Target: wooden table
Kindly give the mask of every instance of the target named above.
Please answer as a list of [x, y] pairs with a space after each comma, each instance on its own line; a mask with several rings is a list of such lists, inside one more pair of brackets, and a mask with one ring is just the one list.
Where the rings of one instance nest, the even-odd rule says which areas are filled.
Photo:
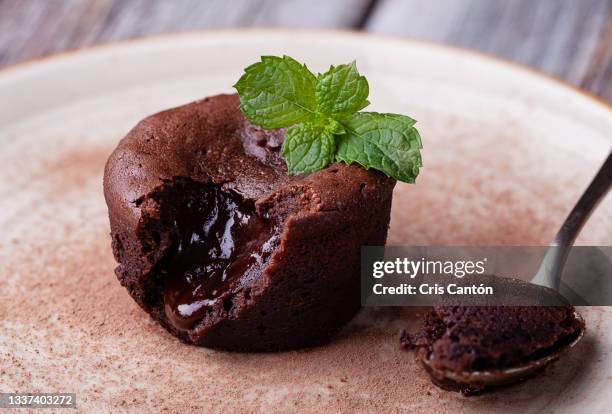
[[157, 33], [225, 27], [276, 26], [346, 28], [420, 38], [472, 48], [535, 67], [612, 101], [612, 0], [295, 0], [0, 0], [0, 67], [26, 60], [88, 45], [144, 36]]

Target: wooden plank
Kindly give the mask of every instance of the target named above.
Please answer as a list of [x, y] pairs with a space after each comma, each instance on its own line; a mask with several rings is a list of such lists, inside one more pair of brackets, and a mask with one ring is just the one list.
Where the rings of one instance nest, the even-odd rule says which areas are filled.
[[371, 0], [206, 0], [0, 0], [0, 66], [65, 50], [93, 44], [160, 33], [226, 27], [262, 26], [321, 27], [335, 27], [346, 28], [356, 26], [361, 20]]
[[352, 28], [358, 25], [372, 0], [268, 0], [262, 2], [249, 25], [264, 26], [268, 25], [290, 27], [343, 28]]
[[[612, 101], [612, 95], [606, 91], [605, 81], [584, 82], [598, 45], [609, 54], [592, 63], [594, 72], [609, 71], [610, 62], [609, 51], [612, 46], [609, 39], [600, 43], [607, 22], [612, 17], [612, 0], [510, 0], [502, 1], [480, 0], [428, 0], [380, 0], [366, 26], [369, 31], [403, 35], [463, 46], [497, 55], [538, 68], [576, 85], [582, 85]], [[598, 74], [596, 79], [604, 79]], [[607, 84], [612, 79], [607, 77]]]
[[588, 90], [597, 91], [602, 97], [607, 98], [608, 101], [612, 101], [612, 13], [608, 15], [606, 27], [599, 39], [581, 83], [582, 87]]
[[0, 67], [20, 61], [88, 45], [167, 32], [225, 27], [259, 26], [314, 27], [365, 27], [372, 31], [405, 35], [469, 47], [508, 58], [543, 70], [612, 100], [611, 26], [612, 14], [612, 0], [495, 0], [251, 0], [0, 0]]

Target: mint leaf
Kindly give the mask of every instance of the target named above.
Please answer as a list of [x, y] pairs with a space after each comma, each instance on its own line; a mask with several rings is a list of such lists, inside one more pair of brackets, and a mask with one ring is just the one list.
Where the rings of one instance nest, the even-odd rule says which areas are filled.
[[240, 108], [252, 123], [268, 129], [287, 127], [306, 120], [312, 116], [316, 108], [315, 89], [315, 76], [305, 67], [290, 57], [262, 56], [261, 61], [246, 68], [243, 75], [234, 86], [240, 95]]
[[349, 64], [340, 65], [335, 67], [331, 66], [327, 72], [318, 75], [316, 81], [315, 93], [318, 111], [325, 114], [333, 115], [354, 113], [366, 107], [369, 103], [367, 99], [369, 92], [369, 88], [367, 80], [357, 72], [356, 62]]
[[414, 128], [415, 120], [403, 115], [368, 112], [351, 114], [340, 120], [347, 132], [337, 137], [336, 160], [350, 164], [357, 163], [368, 169], [374, 168], [398, 180], [410, 183], [414, 183], [422, 163], [420, 152], [422, 145], [418, 131]]
[[335, 152], [335, 144], [333, 136], [326, 128], [308, 123], [303, 123], [295, 127], [288, 129], [285, 136], [285, 140], [283, 144], [283, 152], [288, 168], [289, 173], [308, 172], [313, 172], [321, 169], [325, 167], [333, 161]]

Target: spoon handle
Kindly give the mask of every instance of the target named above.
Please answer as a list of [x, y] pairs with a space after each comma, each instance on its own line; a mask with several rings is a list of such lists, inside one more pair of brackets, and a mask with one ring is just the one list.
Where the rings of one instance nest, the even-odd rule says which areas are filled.
[[611, 152], [594, 178], [568, 216], [558, 232], [549, 248], [537, 273], [532, 282], [541, 285], [558, 290], [560, 283], [561, 276], [564, 265], [571, 248], [582, 228], [598, 204], [608, 192], [612, 184], [612, 152]]

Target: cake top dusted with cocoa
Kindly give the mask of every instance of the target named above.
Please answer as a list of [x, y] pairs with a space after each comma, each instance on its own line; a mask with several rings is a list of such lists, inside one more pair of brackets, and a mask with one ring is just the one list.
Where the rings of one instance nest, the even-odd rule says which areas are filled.
[[108, 160], [105, 171], [104, 189], [109, 209], [126, 225], [136, 226], [140, 216], [139, 204], [145, 201], [146, 197], [165, 182], [176, 177], [186, 177], [199, 182], [216, 184], [240, 194], [246, 199], [263, 201], [266, 195], [273, 196], [274, 190], [284, 187], [284, 195], [292, 192], [301, 194], [298, 202], [308, 206], [310, 210], [333, 210], [357, 198], [360, 190], [393, 186], [395, 181], [377, 172], [365, 170], [357, 165], [333, 164], [322, 170], [311, 174], [288, 175], [286, 165], [280, 154], [284, 130], [265, 131], [251, 124], [238, 109], [239, 99], [237, 95], [219, 95], [145, 118], [121, 141]]

